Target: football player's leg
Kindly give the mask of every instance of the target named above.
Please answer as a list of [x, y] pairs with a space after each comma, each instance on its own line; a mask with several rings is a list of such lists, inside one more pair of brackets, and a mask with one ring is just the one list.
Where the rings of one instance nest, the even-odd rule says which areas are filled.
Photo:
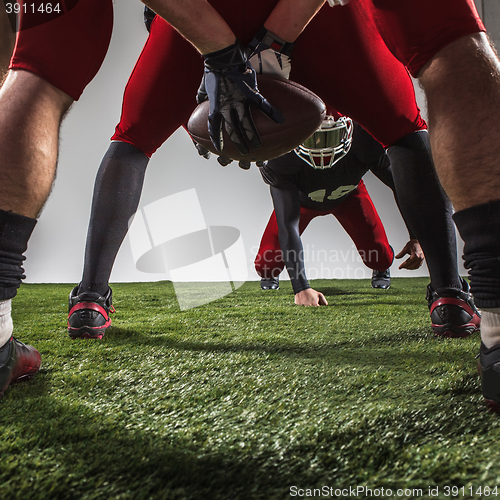
[[[483, 394], [491, 406], [500, 412], [500, 266], [500, 241], [498, 236], [500, 224], [500, 165], [498, 161], [500, 150], [500, 126], [496, 117], [500, 109], [500, 64], [484, 33], [484, 29], [472, 0], [444, 0], [440, 2], [425, 0], [415, 9], [413, 4], [401, 2], [389, 18], [384, 11], [385, 0], [379, 0], [377, 5], [383, 8], [374, 12], [386, 41], [402, 61], [408, 64], [414, 76], [418, 76], [427, 96], [432, 148], [437, 171], [443, 185], [457, 211], [454, 218], [465, 244], [464, 257], [466, 266], [470, 268], [471, 288], [478, 306], [483, 311], [481, 322], [481, 357]], [[394, 22], [400, 29], [394, 31]], [[453, 20], [448, 16], [453, 11]]]
[[[454, 216], [455, 223], [465, 243], [464, 250], [465, 265], [469, 270], [471, 289], [477, 305], [481, 310], [481, 353], [480, 360], [483, 394], [489, 406], [500, 413], [500, 270], [500, 125], [497, 119], [500, 108], [500, 63], [482, 33], [460, 39], [438, 53], [429, 66], [423, 69], [421, 80], [428, 96], [430, 121], [436, 129], [432, 136], [438, 173], [457, 211]], [[443, 90], [448, 77], [441, 72], [452, 69], [448, 86], [455, 93], [453, 101]], [[460, 123], [451, 123], [455, 118]]]
[[428, 131], [418, 131], [401, 138], [387, 150], [391, 163], [399, 204], [404, 212], [405, 220], [415, 233], [424, 252], [431, 279], [431, 284], [434, 289], [446, 287], [462, 288], [461, 282], [458, 271], [457, 248], [455, 229], [452, 219], [453, 209], [439, 182], [434, 168]]
[[[24, 276], [22, 265], [26, 248], [37, 217], [50, 191], [56, 167], [59, 127], [63, 116], [73, 101], [78, 98], [86, 85], [93, 77], [102, 63], [110, 39], [112, 19], [112, 5], [89, 0], [57, 19], [20, 31], [9, 74], [0, 92], [0, 322], [0, 397], [11, 382], [28, 378], [39, 370], [40, 357], [37, 351], [11, 337], [10, 301], [15, 296]], [[93, 18], [101, 14], [98, 23]]]
[[165, 21], [157, 16], [151, 26], [151, 33], [129, 79], [124, 94], [121, 119], [112, 138], [112, 143], [102, 162], [97, 175], [86, 246], [84, 271], [80, 290], [104, 294], [107, 290], [110, 273], [118, 250], [128, 230], [129, 221], [137, 209], [142, 189], [145, 172], [150, 157], [174, 131], [187, 121], [196, 104], [196, 93], [203, 71], [202, 63], [194, 48], [175, 32]]
[[331, 213], [336, 217], [353, 241], [364, 264], [371, 269], [379, 271], [387, 270], [392, 264], [394, 257], [394, 253], [388, 241], [384, 227], [362, 180], [357, 188], [339, 205], [333, 209]]
[[[70, 97], [34, 73], [20, 70], [11, 70], [0, 92], [0, 209], [33, 218], [37, 217], [50, 191], [55, 171], [58, 151], [59, 126], [64, 114], [73, 101]], [[19, 130], [24, 131], [20, 135]]]
[[427, 297], [433, 330], [437, 335], [451, 337], [465, 337], [478, 330], [480, 318], [469, 290], [469, 285], [458, 275], [457, 248], [455, 229], [452, 219], [453, 210], [450, 202], [440, 186], [432, 160], [428, 132], [419, 131], [402, 138], [387, 150], [392, 164], [403, 168], [393, 168], [393, 175], [400, 205], [406, 206], [405, 219], [417, 236], [425, 254], [431, 279], [427, 289]]
[[6, 74], [15, 44], [15, 33], [11, 26], [9, 17], [5, 8], [1, 7], [0, 10], [0, 87]]
[[500, 195], [500, 124], [497, 118], [500, 111], [500, 63], [483, 32], [463, 37], [451, 43], [435, 55], [428, 64], [421, 69], [419, 77], [427, 95], [432, 148], [437, 170], [443, 185], [457, 211], [485, 203], [499, 201]]
[[[109, 312], [113, 310], [109, 279], [116, 256], [128, 230], [130, 219], [136, 212], [139, 202], [146, 170], [150, 157], [176, 129], [186, 122], [196, 105], [195, 96], [203, 71], [202, 63], [194, 48], [178, 35], [165, 21], [158, 17], [151, 24], [151, 33], [128, 81], [124, 95], [121, 119], [112, 138], [112, 142], [100, 165], [96, 180], [86, 246], [83, 276], [80, 285], [71, 292], [68, 325], [70, 336], [101, 338], [106, 328], [110, 325]], [[94, 304], [89, 310], [81, 305], [88, 303]]]
[[268, 281], [278, 277], [283, 270], [285, 266], [281, 249], [279, 242], [278, 231], [278, 227], [275, 212], [273, 211], [263, 234], [257, 254], [254, 263], [257, 274], [264, 280]]

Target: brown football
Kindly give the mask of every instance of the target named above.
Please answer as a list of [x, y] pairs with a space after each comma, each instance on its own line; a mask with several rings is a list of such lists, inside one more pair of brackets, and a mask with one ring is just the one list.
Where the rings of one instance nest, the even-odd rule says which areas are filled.
[[314, 93], [296, 82], [266, 75], [258, 75], [258, 88], [262, 95], [274, 106], [280, 110], [284, 117], [284, 122], [280, 125], [269, 118], [255, 107], [251, 107], [252, 116], [262, 142], [262, 146], [258, 148], [251, 148], [248, 154], [242, 155], [231, 142], [226, 131], [224, 129], [223, 146], [222, 152], [218, 152], [211, 142], [208, 131], [208, 123], [209, 105], [208, 100], [197, 106], [190, 118], [187, 125], [188, 132], [195, 141], [213, 153], [240, 161], [262, 161], [278, 157], [292, 150], [312, 135], [322, 123], [326, 113], [326, 107], [323, 101]]

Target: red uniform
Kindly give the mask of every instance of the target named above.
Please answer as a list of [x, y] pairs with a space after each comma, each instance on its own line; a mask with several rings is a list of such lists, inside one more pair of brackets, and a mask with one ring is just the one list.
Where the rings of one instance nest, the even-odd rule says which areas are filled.
[[[405, 69], [389, 51], [377, 31], [374, 22], [359, 9], [354, 1], [345, 7], [331, 8], [327, 6], [320, 11], [297, 40], [292, 60], [291, 78], [316, 92], [329, 106], [358, 122], [386, 147], [406, 135], [426, 127], [415, 101], [413, 85]], [[121, 120], [112, 139], [130, 143], [149, 156], [180, 126], [186, 123], [196, 104], [195, 97], [203, 72], [203, 60], [193, 47], [162, 19], [156, 16], [151, 26], [151, 33], [139, 58], [125, 90]], [[243, 17], [233, 2], [219, 0], [210, 2], [222, 15], [243, 43], [248, 43], [276, 3], [260, 1], [255, 1]], [[265, 12], [264, 16], [255, 13]]]
[[447, 45], [463, 36], [479, 32], [484, 32], [485, 28], [478, 14], [473, 0], [424, 0], [412, 1], [390, 0], [353, 0], [354, 3], [358, 3], [375, 22], [385, 42], [398, 59], [406, 65], [413, 76], [417, 76], [420, 70], [434, 55]]
[[[402, 2], [398, 0], [354, 0], [344, 7], [323, 7], [298, 39], [293, 57], [291, 78], [303, 84], [320, 95], [328, 105], [358, 122], [385, 146], [414, 131], [426, 128], [414, 100], [412, 84], [405, 71], [388, 50], [377, 30], [378, 26], [391, 50], [415, 74], [422, 65], [443, 46], [461, 36], [484, 29], [471, 0], [424, 0], [417, 2]], [[164, 21], [157, 17], [153, 22], [151, 35], [131, 76], [125, 93], [122, 117], [113, 139], [131, 143], [150, 156], [175, 130], [185, 122], [196, 105], [195, 96], [202, 74], [202, 59], [195, 49]], [[76, 99], [98, 71], [108, 47], [112, 26], [112, 0], [81, 0], [57, 19], [20, 32], [11, 66], [16, 69], [24, 69], [37, 74]], [[248, 43], [271, 12], [277, 1], [255, 0], [251, 2], [241, 1], [211, 0], [212, 4], [244, 43]]]
[[9, 68], [29, 71], [36, 74], [67, 94], [75, 100], [78, 100], [84, 89], [97, 73], [105, 57], [111, 37], [113, 21], [113, 11], [112, 0], [81, 0], [75, 5], [75, 0], [53, 0], [41, 3], [37, 0], [40, 5], [50, 4], [53, 8], [57, 5], [63, 13], [59, 15], [53, 11], [49, 14], [32, 8], [33, 1], [23, 3], [26, 7], [26, 15], [21, 7], [20, 25], [13, 57]]
[[[332, 214], [339, 222], [352, 239], [364, 264], [369, 268], [381, 271], [389, 268], [393, 261], [394, 253], [388, 241], [385, 230], [362, 179], [356, 188], [344, 199], [342, 203], [328, 210], [317, 210], [300, 206], [299, 236], [303, 233], [313, 218]], [[255, 269], [259, 276], [266, 279], [278, 277], [286, 265], [282, 255], [287, 251], [282, 251], [279, 240], [279, 230], [275, 211], [273, 211], [262, 237], [260, 245], [255, 261]], [[297, 283], [294, 287], [295, 294], [308, 287], [304, 274], [297, 273], [302, 277], [305, 284], [299, 280], [292, 280], [292, 284]], [[301, 262], [300, 270], [304, 269]]]

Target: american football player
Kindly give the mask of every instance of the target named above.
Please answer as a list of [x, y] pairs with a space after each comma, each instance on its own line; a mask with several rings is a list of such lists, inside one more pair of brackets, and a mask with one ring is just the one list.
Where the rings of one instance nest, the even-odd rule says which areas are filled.
[[[389, 49], [419, 81], [426, 94], [432, 147], [437, 173], [456, 211], [453, 218], [464, 242], [464, 262], [469, 271], [471, 288], [477, 305], [482, 312], [480, 357], [479, 362], [483, 394], [488, 406], [500, 414], [500, 165], [498, 159], [500, 155], [500, 61], [486, 34], [473, 0], [424, 0], [417, 2], [396, 2], [392, 0], [353, 0], [348, 5], [357, 9], [360, 15], [369, 22], [374, 21]], [[333, 7], [332, 11], [339, 12], [346, 7]]]
[[[373, 270], [372, 283], [373, 288], [388, 288], [390, 284], [389, 268], [394, 260], [394, 252], [388, 241], [383, 225], [361, 178], [370, 170], [391, 189], [395, 191], [390, 164], [382, 146], [349, 118], [329, 115], [315, 134], [293, 152], [270, 161], [260, 169], [263, 179], [270, 187], [274, 210], [263, 235], [255, 261], [255, 268], [261, 279], [261, 289], [278, 289], [278, 278], [285, 264], [291, 281], [297, 305], [327, 305], [325, 297], [309, 286], [304, 267], [304, 254], [300, 236], [313, 218], [329, 214], [336, 217], [352, 239], [365, 265]], [[421, 266], [424, 256], [419, 244], [410, 232], [410, 240], [395, 258], [411, 255], [399, 268], [417, 269]]]
[[[63, 116], [93, 78], [102, 64], [111, 36], [113, 17], [112, 0], [62, 0], [49, 12], [40, 0], [23, 9], [24, 2], [18, 2], [21, 12], [16, 43], [8, 75], [0, 91], [0, 396], [12, 382], [29, 378], [40, 369], [40, 354], [31, 346], [27, 346], [12, 336], [11, 301], [24, 278], [22, 265], [28, 242], [41, 209], [50, 192], [56, 167], [59, 129]], [[243, 3], [218, 0], [187, 0], [181, 3], [175, 0], [148, 0], [148, 4], [189, 40], [194, 59], [201, 60], [200, 54], [204, 54], [206, 65], [205, 78], [210, 81], [208, 96], [212, 99], [214, 123], [217, 118], [221, 124], [225, 111], [214, 100], [219, 85], [231, 86], [231, 101], [243, 104], [249, 101], [279, 122], [280, 117], [271, 104], [258, 92], [253, 71], [249, 65], [234, 32], [221, 15], [225, 14], [230, 23], [237, 17], [241, 24]], [[265, 21], [277, 33], [293, 42], [310, 18], [322, 4], [324, 0], [277, 0], [273, 2], [254, 1], [250, 12], [245, 18], [246, 29], [256, 31]], [[247, 119], [247, 113], [232, 118], [231, 126], [238, 127]], [[195, 77], [198, 83], [203, 72], [199, 70]], [[246, 92], [250, 85], [252, 93]]]

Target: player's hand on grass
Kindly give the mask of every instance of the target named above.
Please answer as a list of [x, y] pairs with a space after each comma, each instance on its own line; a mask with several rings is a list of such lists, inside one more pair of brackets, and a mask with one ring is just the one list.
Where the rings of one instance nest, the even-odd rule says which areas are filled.
[[283, 115], [260, 94], [257, 87], [256, 74], [248, 60], [244, 49], [240, 41], [236, 39], [236, 43], [221, 50], [204, 55], [205, 61], [204, 76], [197, 94], [197, 102], [201, 103], [208, 99], [210, 104], [208, 123], [209, 134], [213, 144], [218, 151], [222, 151], [223, 145], [223, 127], [235, 146], [241, 154], [248, 154], [250, 146], [257, 148], [262, 144], [250, 112], [250, 106], [257, 108], [277, 123], [283, 123]]
[[322, 293], [315, 290], [311, 288], [304, 290], [295, 294], [295, 305], [311, 306], [315, 306], [328, 305], [328, 303], [326, 299]]
[[399, 269], [415, 270], [421, 267], [425, 257], [422, 249], [417, 239], [410, 239], [406, 244], [402, 250], [395, 256], [396, 259], [400, 259], [409, 254], [409, 258], [405, 260], [401, 265], [400, 263]]

